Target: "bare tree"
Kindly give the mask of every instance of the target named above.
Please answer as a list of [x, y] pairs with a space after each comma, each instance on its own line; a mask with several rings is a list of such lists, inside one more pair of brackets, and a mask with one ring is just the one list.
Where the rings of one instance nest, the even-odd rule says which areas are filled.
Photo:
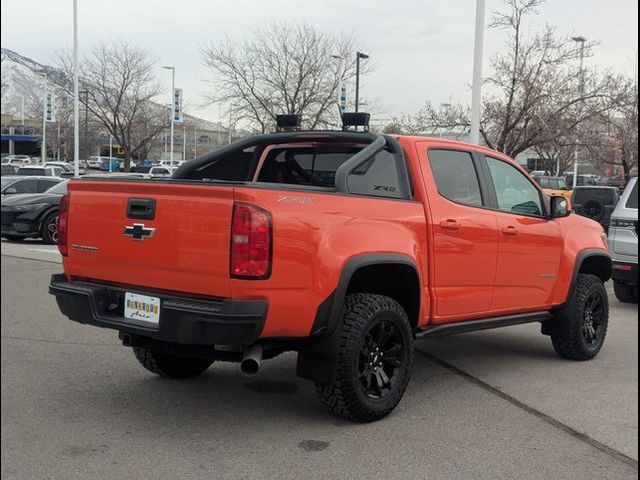
[[[234, 117], [243, 119], [263, 133], [275, 125], [275, 119], [277, 114], [302, 114], [304, 125], [313, 128], [335, 124], [339, 118], [337, 95], [341, 80], [348, 80], [355, 76], [356, 51], [353, 37], [335, 36], [320, 32], [309, 24], [293, 25], [275, 22], [255, 31], [252, 38], [236, 44], [228, 39], [218, 45], [212, 44], [200, 49], [202, 63], [211, 70], [213, 77], [209, 83], [215, 88], [209, 100], [233, 105]], [[361, 74], [366, 74], [370, 68], [368, 63], [362, 66]]]
[[621, 168], [627, 182], [632, 172], [638, 165], [638, 88], [637, 78], [624, 85], [618, 95], [624, 100], [617, 103], [615, 108], [594, 118], [581, 130], [582, 144], [593, 164], [603, 170], [607, 167]]
[[[86, 102], [90, 112], [123, 150], [126, 170], [130, 169], [130, 160], [144, 155], [148, 152], [151, 142], [167, 127], [167, 120], [160, 105], [152, 101], [162, 91], [154, 73], [156, 61], [149, 52], [122, 41], [113, 41], [108, 43], [100, 43], [92, 50], [91, 54], [83, 59], [80, 72], [81, 89], [88, 91], [86, 99], [81, 95], [81, 101]], [[61, 54], [60, 65], [65, 72], [67, 79], [72, 78], [72, 63], [69, 54]], [[67, 81], [63, 86], [70, 92], [71, 86]]]
[[[543, 0], [506, 0], [507, 8], [505, 13], [495, 13], [490, 26], [507, 31], [507, 51], [496, 55], [491, 59], [491, 73], [485, 81], [485, 95], [481, 120], [481, 136], [488, 146], [514, 157], [532, 148], [551, 143], [558, 138], [566, 140], [578, 138], [578, 126], [605, 113], [621, 100], [614, 95], [622, 81], [621, 77], [606, 73], [602, 75], [586, 69], [579, 73], [577, 67], [580, 56], [580, 48], [571, 38], [558, 36], [554, 28], [548, 25], [542, 32], [531, 34], [527, 32], [525, 21], [528, 16], [536, 14]], [[411, 117], [415, 124], [410, 127], [433, 131], [449, 130], [463, 134], [469, 130], [469, 111], [467, 107], [439, 109], [428, 102], [417, 114]], [[590, 56], [596, 43], [590, 42], [585, 45], [585, 55]], [[583, 88], [579, 88], [581, 80]]]

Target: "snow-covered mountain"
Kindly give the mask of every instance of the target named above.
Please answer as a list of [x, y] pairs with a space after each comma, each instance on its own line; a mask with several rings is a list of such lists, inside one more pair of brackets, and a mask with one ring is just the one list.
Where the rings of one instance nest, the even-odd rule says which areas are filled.
[[[55, 83], [61, 83], [65, 76], [62, 70], [51, 66], [41, 64], [31, 59], [6, 48], [1, 48], [1, 112], [7, 114], [21, 115], [23, 98], [25, 103], [25, 117], [41, 118], [42, 114], [45, 86], [47, 91], [53, 91], [59, 99], [67, 95], [55, 87]], [[185, 118], [190, 125], [195, 125], [198, 129], [227, 132], [227, 128], [216, 123], [185, 113]], [[166, 107], [158, 105], [160, 111]]]
[[25, 114], [29, 116], [34, 115], [41, 110], [41, 101], [46, 84], [50, 90], [54, 82], [64, 76], [61, 70], [47, 65], [43, 65], [27, 57], [21, 55], [9, 49], [1, 48], [1, 107], [2, 113], [20, 114], [21, 110], [23, 97], [25, 101]]

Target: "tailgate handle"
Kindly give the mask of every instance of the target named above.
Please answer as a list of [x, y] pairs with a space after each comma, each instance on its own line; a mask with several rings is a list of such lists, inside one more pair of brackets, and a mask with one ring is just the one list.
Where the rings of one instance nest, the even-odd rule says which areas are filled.
[[153, 220], [155, 217], [156, 201], [155, 199], [133, 198], [129, 198], [127, 202], [127, 217], [133, 219], [142, 219]]

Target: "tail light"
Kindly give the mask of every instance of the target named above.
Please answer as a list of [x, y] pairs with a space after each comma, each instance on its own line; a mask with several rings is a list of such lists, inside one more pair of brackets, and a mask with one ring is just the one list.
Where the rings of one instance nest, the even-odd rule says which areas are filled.
[[252, 205], [241, 203], [236, 203], [233, 210], [231, 238], [231, 252], [230, 273], [232, 278], [255, 279], [267, 279], [271, 273], [272, 253], [272, 221], [271, 216], [267, 211]]
[[68, 254], [67, 233], [68, 231], [68, 218], [69, 198], [70, 198], [69, 194], [66, 194], [61, 197], [60, 202], [58, 221], [57, 244], [59, 250], [62, 256], [66, 257]]

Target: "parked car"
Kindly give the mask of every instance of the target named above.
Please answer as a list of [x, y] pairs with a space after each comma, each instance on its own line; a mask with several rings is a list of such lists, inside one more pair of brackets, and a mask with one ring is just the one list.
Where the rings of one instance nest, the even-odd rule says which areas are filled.
[[[578, 175], [577, 186], [597, 186], [597, 183], [595, 177], [591, 175]], [[571, 187], [573, 187], [573, 174], [569, 174], [564, 176], [567, 184]]]
[[382, 136], [361, 132], [315, 132], [301, 131], [252, 136], [183, 164], [170, 178], [142, 180], [99, 178], [72, 180], [72, 192], [61, 201], [59, 240], [64, 272], [53, 276], [49, 287], [62, 313], [73, 321], [114, 329], [146, 370], [165, 377], [182, 378], [202, 374], [216, 360], [238, 361], [245, 376], [258, 373], [262, 361], [286, 351], [298, 351], [297, 375], [314, 381], [320, 398], [336, 415], [360, 422], [378, 420], [391, 412], [402, 398], [412, 371], [414, 338], [540, 321], [560, 357], [581, 361], [595, 357], [603, 345], [608, 323], [608, 302], [604, 282], [611, 277], [611, 259], [601, 225], [571, 213], [564, 197], [548, 197], [517, 162], [494, 150], [439, 138]]
[[[51, 167], [63, 169], [62, 170], [59, 175], [59, 176], [63, 178], [72, 178], [75, 174], [75, 168], [73, 164], [66, 162], [60, 162], [54, 161], [52, 162], [48, 162], [43, 166], [47, 167]], [[83, 175], [87, 174], [85, 169], [79, 169], [79, 174]]]
[[176, 167], [172, 168], [167, 166], [152, 166], [148, 171], [148, 175], [151, 177], [170, 177], [177, 169]]
[[5, 176], [7, 177], [2, 177], [1, 182], [0, 192], [2, 196], [9, 195], [29, 193], [42, 193], [61, 182], [62, 178], [50, 177], [26, 176]]
[[533, 170], [535, 171], [531, 171], [530, 175], [534, 178], [539, 177], [548, 177], [552, 176], [552, 173], [548, 171], [544, 170]]
[[67, 193], [67, 180], [60, 182], [42, 193], [33, 193], [17, 194], [3, 197], [0, 204], [1, 216], [1, 236], [11, 241], [20, 241], [26, 238], [42, 238], [45, 244], [55, 244], [58, 239], [59, 213], [60, 200], [63, 195]]
[[86, 167], [86, 168], [95, 169], [101, 169], [102, 167], [102, 157], [95, 156], [91, 156], [85, 161]]
[[2, 176], [9, 175], [14, 175], [17, 173], [18, 167], [14, 165], [8, 164], [2, 164], [1, 167], [1, 174]]
[[544, 176], [540, 176], [532, 178], [540, 185], [544, 192], [551, 196], [562, 196], [568, 199], [566, 200], [571, 200], [572, 192], [571, 188], [567, 184], [564, 178], [560, 177]]
[[14, 165], [18, 166], [31, 164], [32, 158], [27, 155], [16, 154], [18, 155], [9, 155], [2, 158], [1, 163], [3, 164]]
[[101, 157], [102, 161], [100, 169], [104, 171], [110, 171], [114, 172], [120, 170], [121, 166], [122, 159], [115, 157]]
[[599, 180], [598, 185], [603, 186], [617, 187], [621, 190], [624, 190], [626, 186], [626, 179], [622, 176], [610, 176], [608, 177], [603, 177]]
[[140, 173], [149, 173], [150, 168], [154, 166], [154, 160], [146, 159], [144, 160], [137, 160], [132, 163], [130, 171]]
[[619, 201], [620, 197], [619, 189], [612, 187], [582, 186], [584, 187], [577, 187], [573, 192], [571, 200], [572, 207], [576, 213], [591, 219], [601, 224], [605, 229], [609, 229], [611, 215], [615, 209]]
[[43, 176], [60, 177], [64, 170], [60, 167], [34, 166], [23, 166], [25, 167], [20, 167], [16, 173], [17, 175], [28, 176]]
[[74, 167], [71, 163], [67, 162], [55, 161], [49, 161], [44, 164], [45, 167], [58, 167], [67, 172], [72, 172], [74, 171]]
[[609, 241], [613, 254], [613, 269], [612, 278], [614, 282], [614, 289], [616, 297], [622, 302], [629, 303], [638, 303], [638, 177], [631, 179], [611, 217], [611, 222], [609, 230]]

